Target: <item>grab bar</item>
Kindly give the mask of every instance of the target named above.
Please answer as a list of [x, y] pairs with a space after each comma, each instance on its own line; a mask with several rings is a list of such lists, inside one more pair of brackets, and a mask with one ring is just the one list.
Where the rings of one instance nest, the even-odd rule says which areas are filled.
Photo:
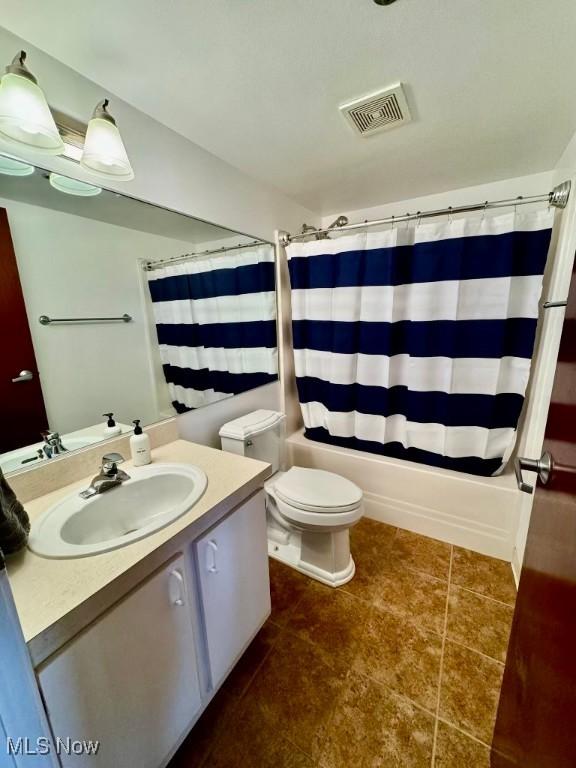
[[122, 316], [116, 317], [90, 317], [68, 318], [51, 318], [45, 315], [40, 316], [39, 319], [40, 324], [47, 325], [54, 323], [73, 323], [96, 322], [123, 322], [127, 323], [132, 321], [132, 316], [128, 314], [123, 314]]

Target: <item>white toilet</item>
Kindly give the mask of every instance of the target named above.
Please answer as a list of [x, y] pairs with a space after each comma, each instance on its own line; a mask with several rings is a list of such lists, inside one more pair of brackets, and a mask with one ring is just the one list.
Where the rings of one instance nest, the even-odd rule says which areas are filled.
[[272, 466], [273, 474], [265, 484], [268, 525], [268, 548], [271, 556], [328, 585], [336, 587], [349, 581], [354, 576], [355, 568], [349, 545], [349, 530], [362, 516], [362, 491], [353, 483], [339, 475], [321, 470], [297, 467], [284, 471], [284, 414], [268, 410], [258, 410], [223, 425], [220, 431], [222, 450], [269, 462]]

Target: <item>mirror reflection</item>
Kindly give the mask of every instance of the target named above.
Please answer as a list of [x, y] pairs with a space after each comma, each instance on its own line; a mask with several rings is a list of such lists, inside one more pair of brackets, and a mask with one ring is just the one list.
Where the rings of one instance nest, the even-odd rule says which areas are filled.
[[6, 158], [0, 158], [0, 318], [3, 340], [0, 367], [0, 466], [5, 473], [28, 468], [65, 453], [131, 430], [137, 418], [145, 425], [224, 399], [277, 379], [276, 306], [273, 247], [268, 243], [96, 187], [84, 190], [78, 182], [28, 166], [25, 174]]

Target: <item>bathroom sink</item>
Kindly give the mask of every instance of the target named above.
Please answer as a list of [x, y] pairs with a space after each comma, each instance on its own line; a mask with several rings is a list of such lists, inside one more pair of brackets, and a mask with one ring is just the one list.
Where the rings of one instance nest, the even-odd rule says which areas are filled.
[[74, 558], [90, 556], [106, 552], [128, 545], [153, 533], [171, 523], [189, 510], [203, 496], [207, 483], [206, 474], [197, 466], [180, 464], [152, 464], [144, 467], [128, 468], [129, 479], [118, 486], [86, 500], [80, 497], [81, 488], [58, 502], [33, 523], [28, 546], [36, 554], [50, 558]]

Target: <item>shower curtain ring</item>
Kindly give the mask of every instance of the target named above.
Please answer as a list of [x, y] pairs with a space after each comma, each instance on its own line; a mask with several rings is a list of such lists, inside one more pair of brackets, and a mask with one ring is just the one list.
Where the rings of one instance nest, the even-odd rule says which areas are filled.
[[395, 219], [394, 215], [392, 215], [391, 228], [393, 231], [395, 228]]
[[488, 201], [486, 200], [484, 204], [482, 216], [482, 221], [484, 221], [486, 216], [486, 213], [488, 205]]
[[416, 226], [419, 227], [421, 223], [422, 216], [422, 212], [421, 211], [417, 211], [417, 222]]
[[452, 216], [453, 212], [452, 210], [452, 206], [449, 206], [448, 211], [448, 224], [451, 224], [452, 222]]

